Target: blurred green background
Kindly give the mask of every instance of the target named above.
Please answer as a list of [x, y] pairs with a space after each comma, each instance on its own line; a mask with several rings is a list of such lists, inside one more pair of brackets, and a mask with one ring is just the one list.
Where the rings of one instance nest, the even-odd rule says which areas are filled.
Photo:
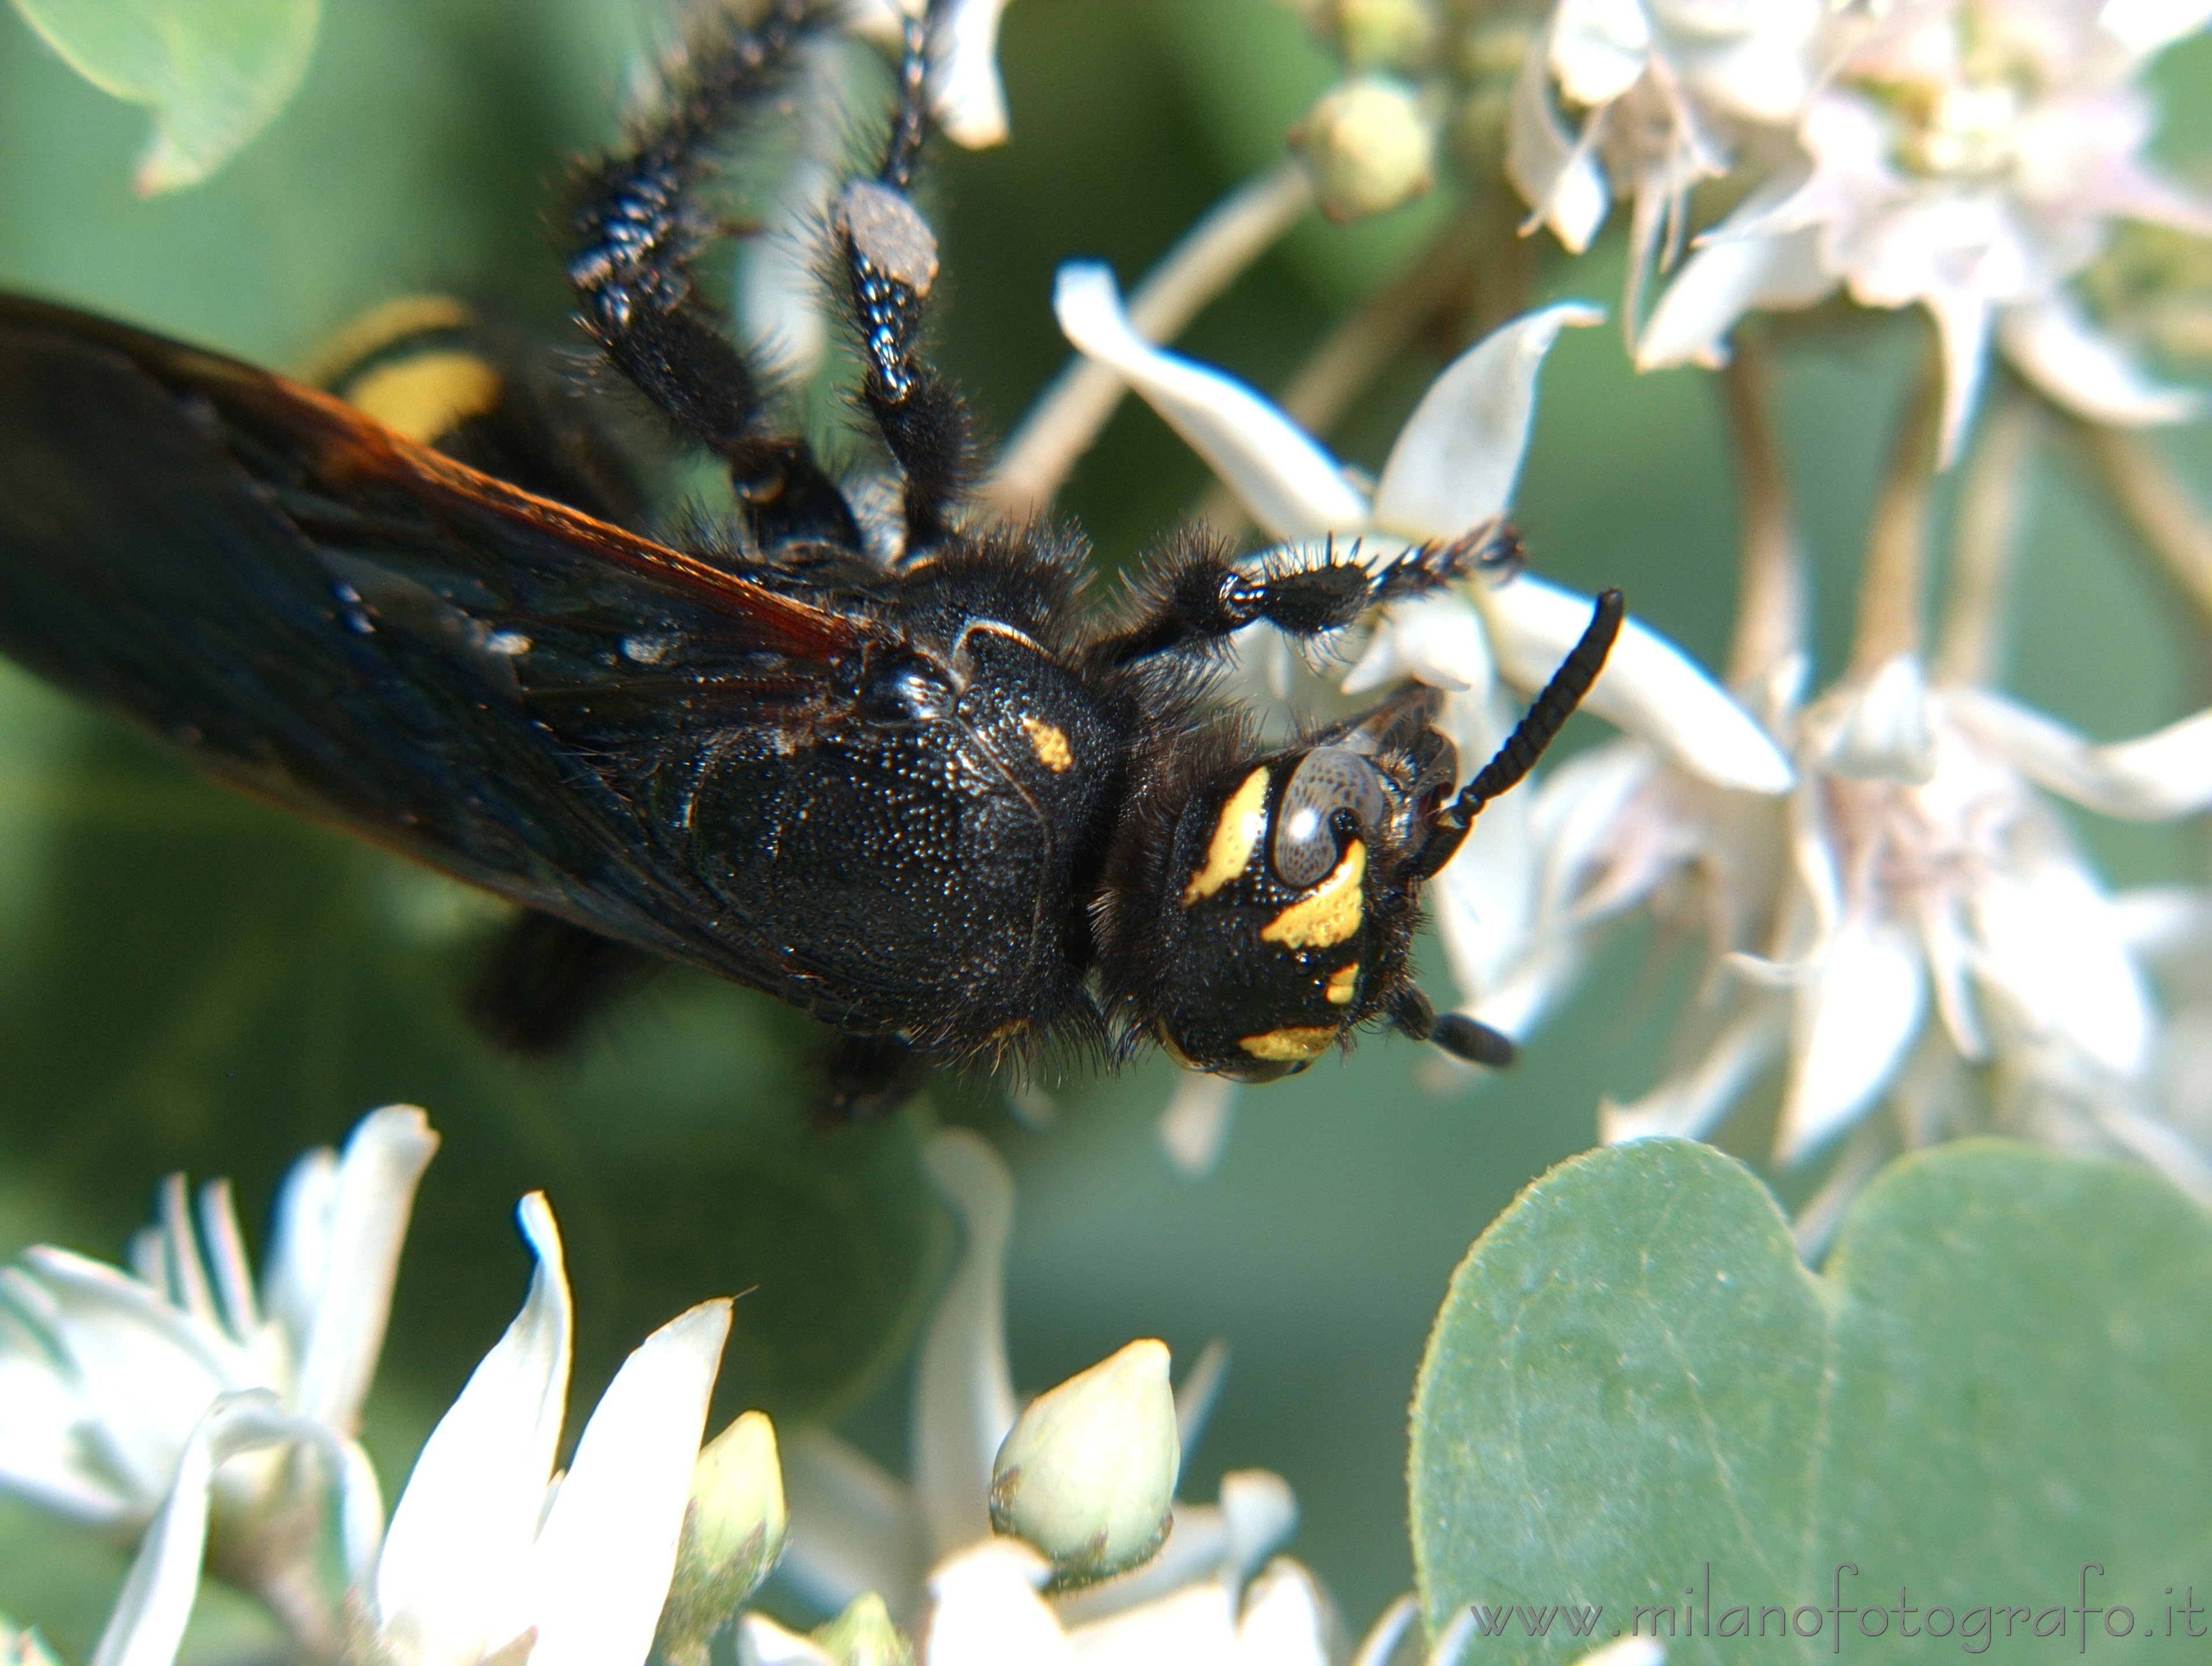
[[[1162, 1063], [1055, 1085], [1056, 1126], [1016, 1122], [990, 1082], [945, 1083], [892, 1124], [824, 1135], [803, 1128], [806, 1029], [765, 999], [686, 973], [665, 976], [568, 1061], [526, 1067], [486, 1052], [454, 1012], [496, 912], [444, 882], [214, 787], [0, 665], [0, 1255], [40, 1239], [116, 1256], [167, 1170], [235, 1176], [254, 1242], [283, 1165], [380, 1102], [422, 1103], [447, 1141], [424, 1185], [367, 1433], [392, 1493], [431, 1420], [514, 1310], [526, 1274], [508, 1211], [524, 1189], [546, 1188], [568, 1235], [580, 1322], [574, 1426], [628, 1347], [691, 1300], [744, 1288], [716, 1420], [759, 1402], [787, 1419], [824, 1415], [902, 1470], [906, 1347], [952, 1252], [951, 1228], [915, 1172], [917, 1139], [936, 1120], [972, 1123], [1005, 1152], [1019, 1180], [1009, 1335], [1017, 1382], [1042, 1388], [1141, 1334], [1164, 1336], [1185, 1363], [1215, 1335], [1233, 1350], [1227, 1389], [1183, 1488], [1204, 1499], [1224, 1468], [1275, 1468], [1296, 1487], [1305, 1519], [1292, 1549], [1318, 1568], [1357, 1626], [1410, 1580], [1403, 1515], [1404, 1408], [1428, 1322], [1465, 1246], [1522, 1184], [1592, 1139], [1597, 1098], [1647, 1085], [1684, 985], [1682, 947], [1629, 933], [1509, 1076], [1449, 1097], [1418, 1085], [1416, 1049], [1383, 1042], [1248, 1097], [1217, 1173], [1194, 1182], [1173, 1172], [1153, 1133], [1174, 1073]], [[545, 215], [563, 156], [606, 141], [629, 67], [659, 25], [645, 0], [332, 0], [305, 90], [274, 126], [204, 188], [149, 204], [128, 192], [145, 119], [84, 85], [0, 9], [0, 281], [283, 367], [358, 309], [401, 290], [453, 289], [557, 339], [565, 302]], [[942, 155], [932, 199], [948, 271], [941, 356], [996, 432], [1010, 428], [1065, 356], [1047, 303], [1057, 261], [1101, 254], [1130, 283], [1224, 189], [1280, 154], [1284, 131], [1334, 73], [1286, 9], [1267, 0], [1019, 0], [1002, 37], [1015, 142], [999, 152]], [[1618, 582], [1645, 618], [1715, 664], [1731, 625], [1735, 515], [1714, 392], [1698, 372], [1632, 377], [1613, 330], [1570, 332], [1554, 354], [1518, 508], [1537, 569], [1583, 588]], [[2012, 639], [2013, 686], [2100, 738], [2142, 732], [2203, 703], [2202, 635], [2078, 481], [2057, 466], [2039, 478]], [[1816, 625], [1825, 671], [1840, 665], [1866, 505], [1916, 321], [1898, 317], [1784, 360], [1779, 386], [1788, 451], [1817, 567]], [[1419, 246], [1433, 204], [1346, 232], [1312, 220], [1199, 320], [1186, 347], [1278, 386], [1335, 317]], [[1060, 501], [1111, 565], [1170, 528], [1206, 486], [1203, 468], [1146, 411], [1125, 408]], [[121, 1573], [120, 1557], [0, 1502], [0, 1608], [83, 1657]], [[1332, 440], [1372, 467], [1448, 344], [1393, 367]], [[2116, 883], [2197, 875], [2191, 830], [2086, 828]], [[2170, 155], [2203, 157], [2212, 137], [2212, 58], [2200, 40], [2165, 68]], [[1618, 296], [1617, 235], [1580, 264], [1547, 258], [1536, 295]], [[257, 1635], [243, 1604], [212, 1601], [199, 1647]], [[2212, 465], [2202, 429], [2175, 442], [2203, 482]]]

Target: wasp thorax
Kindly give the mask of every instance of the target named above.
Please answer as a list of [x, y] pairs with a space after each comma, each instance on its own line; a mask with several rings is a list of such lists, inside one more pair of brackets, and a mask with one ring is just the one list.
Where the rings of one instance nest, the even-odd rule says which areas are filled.
[[1177, 823], [1169, 873], [1180, 885], [1166, 908], [1167, 953], [1153, 1015], [1154, 1034], [1172, 1055], [1190, 1067], [1261, 1081], [1295, 1072], [1338, 1043], [1353, 1024], [1369, 1016], [1404, 958], [1407, 910], [1387, 882], [1406, 818], [1406, 790], [1370, 756], [1351, 748], [1322, 745], [1261, 760], [1226, 773], [1194, 792]]

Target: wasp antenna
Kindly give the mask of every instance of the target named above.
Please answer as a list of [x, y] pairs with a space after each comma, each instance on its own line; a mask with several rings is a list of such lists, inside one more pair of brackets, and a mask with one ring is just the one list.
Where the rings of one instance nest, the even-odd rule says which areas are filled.
[[1395, 997], [1390, 1017], [1396, 1028], [1413, 1041], [1425, 1042], [1431, 1039], [1437, 1023], [1437, 1017], [1431, 1001], [1419, 988], [1408, 985]]
[[1517, 1044], [1506, 1035], [1462, 1013], [1450, 1012], [1436, 1017], [1428, 1041], [1462, 1061], [1496, 1068], [1508, 1067], [1517, 1059]]

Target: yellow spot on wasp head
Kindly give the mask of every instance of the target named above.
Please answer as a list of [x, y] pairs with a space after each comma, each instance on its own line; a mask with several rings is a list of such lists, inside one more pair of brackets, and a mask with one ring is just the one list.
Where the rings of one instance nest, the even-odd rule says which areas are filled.
[[1358, 931], [1362, 920], [1364, 843], [1357, 839], [1351, 841], [1335, 869], [1261, 929], [1261, 939], [1296, 949], [1328, 947], [1346, 940]]
[[1334, 1026], [1291, 1026], [1240, 1039], [1239, 1047], [1256, 1059], [1270, 1061], [1305, 1061], [1317, 1056], [1333, 1045], [1338, 1032]]
[[1341, 1006], [1349, 1005], [1355, 998], [1360, 964], [1355, 960], [1332, 973], [1325, 986], [1325, 997], [1332, 1004]]
[[481, 357], [463, 351], [438, 351], [374, 367], [344, 388], [347, 402], [410, 440], [426, 445], [435, 441], [467, 420], [494, 409], [503, 391], [500, 374]]
[[1184, 907], [1212, 895], [1245, 870], [1266, 829], [1265, 802], [1270, 772], [1263, 766], [1252, 771], [1224, 803], [1211, 840], [1204, 864], [1194, 873], [1182, 897]]
[[1065, 732], [1056, 726], [1033, 716], [1023, 718], [1021, 725], [1039, 762], [1054, 773], [1064, 772], [1071, 767], [1073, 761], [1072, 750]]

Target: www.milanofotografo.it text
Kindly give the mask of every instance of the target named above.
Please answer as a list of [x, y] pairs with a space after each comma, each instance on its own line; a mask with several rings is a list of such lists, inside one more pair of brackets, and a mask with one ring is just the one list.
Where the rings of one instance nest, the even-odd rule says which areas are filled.
[[1638, 1635], [1663, 1641], [1707, 1638], [1802, 1644], [1821, 1639], [1839, 1656], [1848, 1643], [1869, 1654], [1887, 1639], [1945, 1639], [1971, 1655], [1985, 1652], [1996, 1641], [2063, 1643], [2086, 1655], [2094, 1642], [2125, 1639], [2204, 1639], [2212, 1633], [2192, 1584], [2160, 1587], [2152, 1601], [2113, 1601], [2102, 1564], [2083, 1563], [2071, 1602], [2001, 1601], [1915, 1603], [1908, 1584], [1899, 1584], [1894, 1602], [1883, 1602], [1871, 1594], [1856, 1563], [1834, 1564], [1830, 1599], [1826, 1603], [1741, 1603], [1715, 1594], [1711, 1565], [1703, 1565], [1698, 1582], [1684, 1587], [1681, 1604], [1637, 1604], [1625, 1610], [1587, 1603], [1470, 1603], [1471, 1645], [1486, 1638], [1525, 1643], [1555, 1637], [1600, 1640]]

